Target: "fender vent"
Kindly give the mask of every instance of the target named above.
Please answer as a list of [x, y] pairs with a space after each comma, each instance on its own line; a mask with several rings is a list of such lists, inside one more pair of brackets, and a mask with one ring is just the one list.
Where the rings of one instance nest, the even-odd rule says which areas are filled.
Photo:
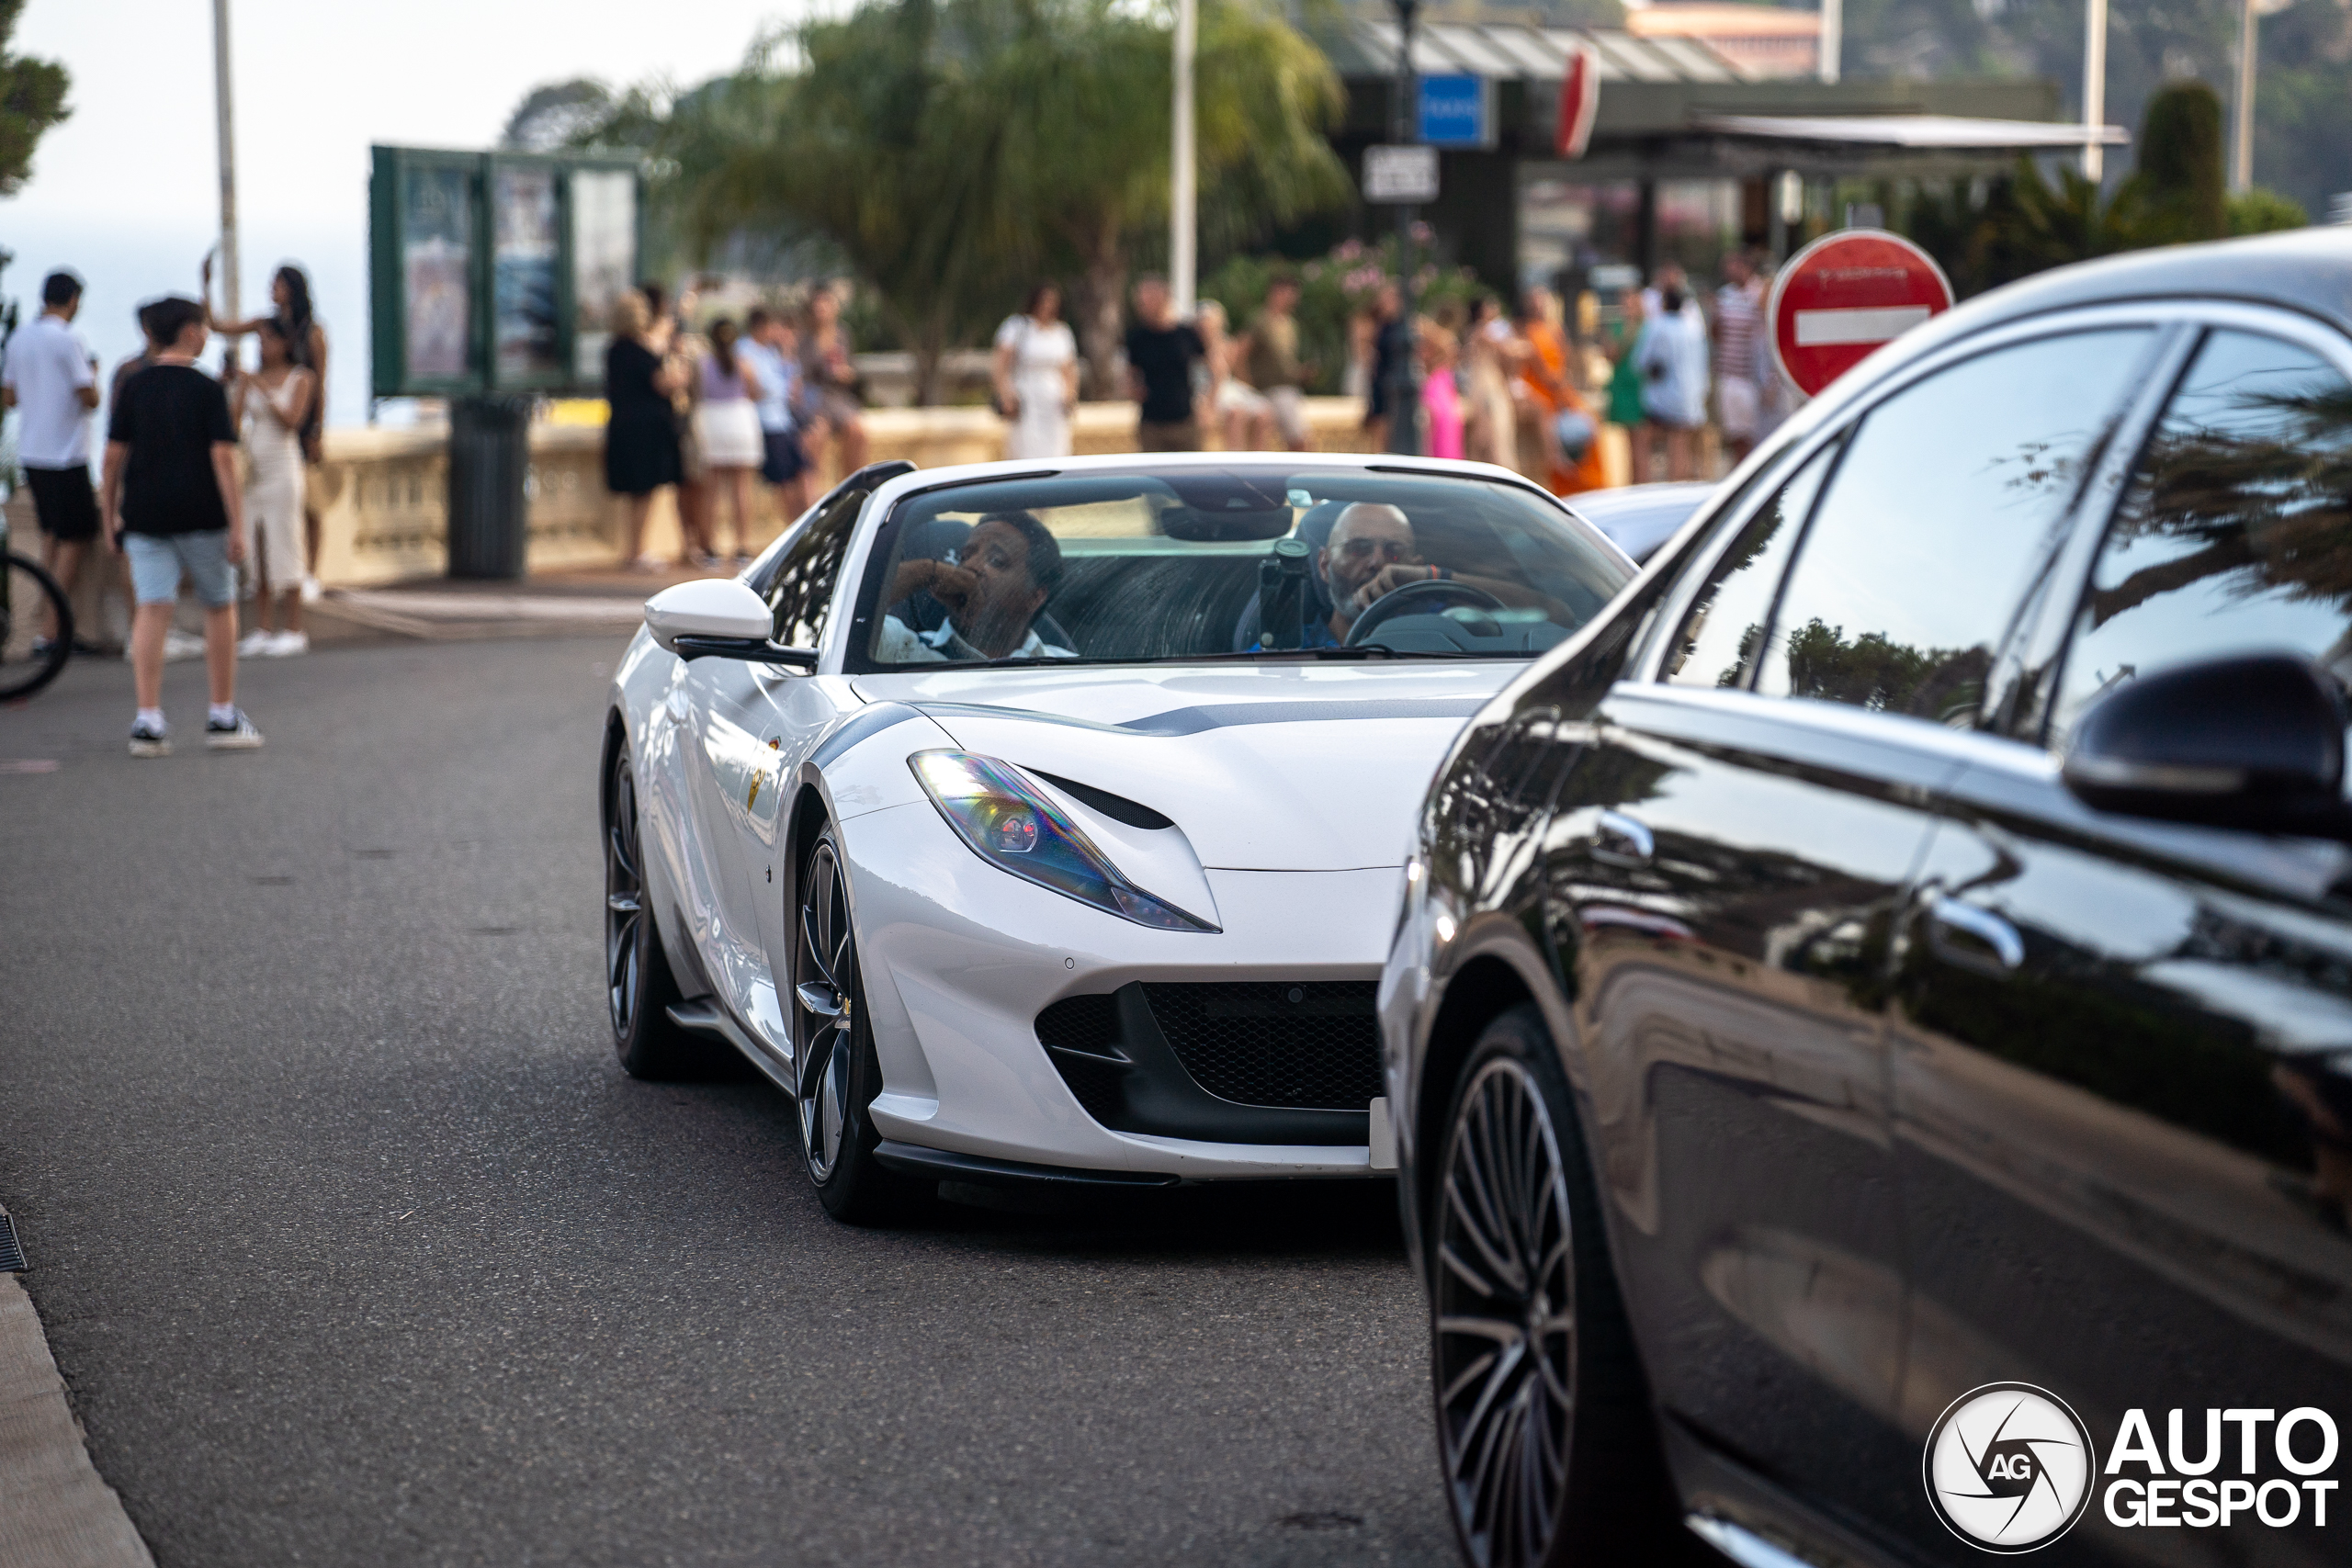
[[12, 1218], [4, 1211], [0, 1211], [0, 1272], [25, 1271], [28, 1267], [18, 1240]]

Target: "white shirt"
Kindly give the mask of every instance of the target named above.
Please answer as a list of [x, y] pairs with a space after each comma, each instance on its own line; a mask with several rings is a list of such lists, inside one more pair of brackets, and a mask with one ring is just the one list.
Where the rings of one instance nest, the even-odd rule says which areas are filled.
[[[923, 662], [987, 661], [989, 658], [956, 633], [952, 622], [944, 622], [932, 632], [918, 632], [896, 616], [887, 616], [873, 655], [877, 661], [898, 664]], [[1074, 659], [1080, 656], [1073, 650], [1045, 643], [1032, 626], [1023, 642], [1005, 657], [1029, 659]]]
[[27, 467], [62, 469], [89, 465], [92, 412], [77, 396], [80, 389], [95, 386], [95, 369], [89, 352], [69, 322], [47, 311], [13, 335], [0, 381], [17, 392], [21, 421], [18, 441], [18, 460]]

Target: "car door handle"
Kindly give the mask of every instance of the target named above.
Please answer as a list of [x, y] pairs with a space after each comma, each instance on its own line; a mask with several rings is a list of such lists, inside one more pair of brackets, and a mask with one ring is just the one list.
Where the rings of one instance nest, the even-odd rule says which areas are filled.
[[2020, 967], [2025, 955], [2023, 941], [2014, 926], [2001, 916], [1951, 897], [1937, 894], [1929, 904], [1928, 931], [1931, 948], [1941, 957], [1959, 965], [1994, 974], [2004, 974]]
[[1593, 836], [1592, 859], [1610, 865], [1629, 868], [1646, 866], [1655, 855], [1655, 836], [1641, 821], [1619, 812], [1606, 809], [1600, 814]]

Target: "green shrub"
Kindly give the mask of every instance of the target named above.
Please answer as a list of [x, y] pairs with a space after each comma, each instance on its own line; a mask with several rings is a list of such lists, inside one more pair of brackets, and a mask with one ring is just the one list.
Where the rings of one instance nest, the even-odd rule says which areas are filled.
[[2229, 197], [2227, 207], [2228, 231], [2233, 237], [2290, 230], [2307, 226], [2310, 218], [2300, 203], [2278, 192], [2257, 186]]

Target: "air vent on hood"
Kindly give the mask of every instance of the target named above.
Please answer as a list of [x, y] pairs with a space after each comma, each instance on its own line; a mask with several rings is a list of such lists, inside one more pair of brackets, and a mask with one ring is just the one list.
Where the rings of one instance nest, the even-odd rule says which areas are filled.
[[1148, 807], [1103, 790], [1038, 770], [1030, 771], [1102, 815], [1125, 825], [1145, 829], [1164, 829], [1174, 826], [1171, 819]]

